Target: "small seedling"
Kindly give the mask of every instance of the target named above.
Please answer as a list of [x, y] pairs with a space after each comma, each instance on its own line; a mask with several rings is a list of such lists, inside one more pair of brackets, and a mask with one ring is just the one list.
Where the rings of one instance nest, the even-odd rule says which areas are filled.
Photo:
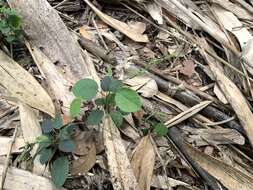
[[37, 137], [36, 141], [39, 145], [38, 147], [37, 154], [41, 163], [42, 164], [49, 165], [50, 169], [51, 169], [52, 179], [56, 187], [61, 187], [64, 183], [68, 175], [69, 171], [69, 162], [67, 158], [68, 153], [73, 152], [75, 148], [75, 144], [72, 139], [72, 135], [75, 127], [73, 124], [69, 124], [63, 127], [63, 122], [61, 116], [57, 115], [54, 119], [47, 119], [42, 122], [41, 126], [43, 134], [42, 136]]
[[154, 133], [159, 137], [166, 136], [168, 132], [168, 128], [162, 123], [157, 123], [159, 124], [156, 124], [153, 128]]
[[[140, 109], [142, 104], [139, 95], [133, 90], [124, 86], [120, 80], [117, 80], [110, 76], [105, 76], [101, 81], [101, 88], [105, 95], [104, 97], [95, 99], [94, 101], [98, 108], [89, 112], [86, 123], [89, 125], [98, 125], [102, 120], [104, 114], [109, 114], [117, 127], [121, 127], [123, 120], [123, 115], [129, 113], [138, 111]], [[97, 94], [98, 90], [98, 85], [94, 80], [90, 79], [82, 79], [77, 82], [73, 87], [72, 91], [76, 97], [72, 102], [70, 108], [70, 113], [72, 117], [77, 117], [80, 113], [81, 103], [87, 103], [95, 98]]]
[[21, 34], [21, 20], [20, 18], [15, 11], [9, 8], [7, 8], [3, 2], [4, 1], [0, 1], [0, 40], [2, 35], [4, 39], [5, 40], [9, 43], [13, 42], [17, 40], [20, 40], [22, 35]]

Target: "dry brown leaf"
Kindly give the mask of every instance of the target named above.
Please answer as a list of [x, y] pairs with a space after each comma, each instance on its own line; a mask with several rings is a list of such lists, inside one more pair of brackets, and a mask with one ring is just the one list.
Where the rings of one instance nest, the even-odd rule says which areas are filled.
[[193, 61], [191, 60], [184, 60], [182, 63], [183, 65], [184, 66], [179, 69], [180, 73], [181, 73], [189, 77], [190, 77], [194, 74], [195, 70], [195, 66]]
[[120, 134], [117, 128], [114, 123], [109, 116], [106, 116], [103, 121], [103, 131], [107, 157], [108, 161], [108, 164], [111, 175], [113, 186], [115, 190], [120, 190], [124, 189], [128, 190], [130, 189], [139, 190], [137, 181], [135, 177], [129, 160], [123, 143], [121, 139]]
[[[250, 141], [252, 146], [253, 146], [253, 115], [245, 99], [245, 98], [237, 86], [226, 76], [224, 74], [219, 63], [212, 57], [207, 54], [203, 51], [201, 51], [202, 55], [204, 56], [212, 71], [215, 77], [215, 79], [217, 83], [222, 91], [224, 95], [233, 108], [241, 123], [245, 130]], [[206, 48], [210, 48], [205, 40], [206, 39], [200, 39], [202, 44], [206, 46]]]
[[[9, 151], [8, 149], [10, 141], [13, 139], [9, 137], [0, 137], [0, 156], [7, 155]], [[23, 138], [15, 138], [15, 141], [12, 147], [11, 152], [12, 153], [18, 153], [22, 152], [21, 147], [25, 146], [25, 143]]]
[[[9, 167], [6, 178], [5, 182], [4, 187], [5, 190], [49, 190], [64, 190], [64, 188], [56, 188], [50, 180], [44, 177], [43, 177], [33, 174], [30, 172], [12, 167]], [[0, 165], [0, 178], [2, 178], [2, 174], [4, 166], [2, 165]]]
[[146, 24], [142, 22], [131, 21], [127, 23], [128, 25], [129, 26], [135, 31], [140, 34], [143, 34], [145, 32], [146, 28]]
[[17, 63], [6, 55], [1, 51], [0, 52], [0, 84], [6, 89], [7, 89], [10, 94], [11, 97], [15, 97], [16, 98], [20, 101], [27, 104], [32, 107], [37, 109], [50, 115], [53, 116], [55, 115], [55, 109], [52, 101], [50, 97], [37, 81], [36, 81], [32, 75], [25, 70]]
[[162, 7], [155, 2], [151, 1], [150, 2], [146, 2], [144, 5], [147, 11], [154, 20], [157, 20], [155, 21], [159, 24], [163, 24], [162, 9]]
[[186, 187], [190, 186], [190, 185], [186, 183], [169, 177], [165, 176], [157, 175], [158, 176], [154, 176], [152, 182], [152, 187], [158, 188], [161, 189], [168, 189], [173, 187], [182, 186], [186, 186]]
[[217, 97], [223, 104], [227, 104], [228, 102], [222, 91], [220, 89], [218, 85], [216, 84], [215, 83], [214, 90], [213, 89], [214, 93]]
[[[73, 175], [84, 174], [88, 172], [94, 165], [96, 161], [96, 147], [95, 142], [91, 142], [89, 148], [87, 149], [86, 154], [81, 156], [77, 159], [72, 161], [72, 164], [70, 169], [70, 173]], [[83, 144], [84, 147], [87, 144]]]
[[[25, 142], [29, 143], [33, 143], [35, 142], [37, 137], [43, 134], [39, 123], [38, 115], [39, 115], [37, 110], [35, 110], [24, 104], [23, 105], [20, 101], [19, 105], [20, 119], [21, 124], [21, 128], [24, 139]], [[44, 174], [49, 175], [49, 173], [46, 169], [45, 171], [45, 166], [40, 163], [39, 158], [40, 157], [35, 157], [34, 161], [33, 162], [33, 173], [37, 173], [35, 174], [40, 175]], [[32, 151], [31, 150], [31, 155], [34, 156], [38, 147], [38, 144], [35, 144], [35, 145]]]
[[169, 120], [170, 121], [165, 122], [165, 124], [168, 128], [169, 127], [173, 126], [191, 117], [203, 109], [211, 103], [211, 101], [204, 101], [200, 103], [181, 113]]
[[137, 42], [149, 42], [147, 35], [144, 35], [135, 30], [131, 27], [125, 23], [115, 19], [105, 14], [98, 9], [88, 0], [84, 0], [92, 9], [103, 21], [109, 25], [117, 30], [118, 30], [127, 36], [131, 39]]
[[152, 143], [149, 135], [143, 137], [138, 145], [134, 151], [131, 161], [131, 164], [133, 168], [134, 174], [136, 177], [139, 187], [140, 190], [148, 190], [150, 189], [153, 173], [155, 161], [155, 154], [156, 156], [155, 150]]
[[187, 133], [187, 137], [186, 138], [188, 142], [193, 143], [197, 146], [215, 145], [226, 144], [235, 144], [244, 145], [245, 141], [245, 139], [240, 133], [233, 129], [228, 129], [218, 128], [212, 129], [214, 128], [203, 129], [199, 129], [186, 126], [184, 126], [183, 129], [184, 133]]
[[210, 174], [220, 181], [224, 186], [230, 190], [252, 190], [253, 188], [253, 178], [252, 178], [239, 170], [236, 169], [231, 166], [216, 159], [210, 156], [206, 155], [199, 151], [193, 148], [189, 145], [187, 145], [185, 149], [186, 149], [187, 153], [191, 156], [193, 160], [197, 163]]
[[83, 38], [84, 37], [86, 39], [90, 40], [94, 42], [97, 40], [95, 38], [90, 32], [89, 33], [83, 25], [79, 30], [79, 32]]

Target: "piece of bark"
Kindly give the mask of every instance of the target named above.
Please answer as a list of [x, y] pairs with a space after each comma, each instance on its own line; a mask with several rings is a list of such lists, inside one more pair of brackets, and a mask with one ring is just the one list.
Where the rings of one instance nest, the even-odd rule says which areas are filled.
[[[85, 61], [82, 56], [80, 48], [77, 42], [73, 37], [58, 14], [56, 10], [52, 8], [46, 0], [9, 0], [10, 6], [16, 10], [22, 19], [22, 26], [32, 47], [31, 50], [34, 47], [44, 53], [47, 58], [51, 61], [50, 66], [48, 62], [46, 67], [40, 66], [40, 71], [46, 75], [44, 75], [49, 83], [50, 89], [48, 90], [53, 92], [59, 104], [61, 104], [63, 108], [68, 108], [73, 98], [69, 90], [71, 87], [77, 80], [90, 76], [90, 70], [89, 66]], [[41, 55], [37, 57], [34, 55], [33, 57], [42, 64], [44, 60], [41, 60]], [[68, 115], [67, 109], [63, 111]], [[52, 85], [53, 82], [56, 85]]]

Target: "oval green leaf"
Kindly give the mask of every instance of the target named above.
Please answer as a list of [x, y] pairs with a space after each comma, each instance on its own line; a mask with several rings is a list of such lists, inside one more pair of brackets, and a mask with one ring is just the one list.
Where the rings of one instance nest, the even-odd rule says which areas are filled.
[[71, 152], [75, 149], [75, 145], [74, 141], [73, 141], [69, 139], [65, 140], [62, 140], [60, 141], [58, 146], [59, 150], [60, 150], [64, 152]]
[[45, 119], [42, 121], [41, 128], [43, 133], [45, 134], [50, 133], [53, 129], [53, 123], [51, 119]]
[[82, 100], [79, 98], [75, 98], [72, 102], [70, 106], [70, 113], [71, 117], [75, 117], [79, 115], [80, 111], [81, 103]]
[[112, 111], [114, 112], [110, 112], [110, 115], [113, 121], [118, 128], [120, 128], [123, 122], [123, 118], [122, 114], [118, 111]]
[[159, 124], [156, 124], [154, 128], [154, 132], [155, 132], [157, 136], [162, 137], [162, 136], [166, 136], [168, 132], [168, 128], [162, 123], [157, 123]]
[[54, 119], [54, 128], [56, 129], [60, 129], [62, 127], [63, 123], [63, 121], [61, 115], [58, 113], [57, 113]]
[[69, 170], [69, 162], [67, 158], [68, 157], [59, 157], [53, 162], [51, 171], [52, 179], [54, 183], [57, 188], [62, 187], [65, 182], [67, 178]]
[[90, 125], [98, 125], [101, 121], [103, 117], [104, 113], [102, 110], [94, 110], [91, 112], [90, 113], [87, 119], [87, 124]]
[[41, 164], [46, 164], [52, 156], [53, 152], [52, 149], [48, 148], [43, 148], [39, 153], [39, 160]]
[[96, 82], [94, 80], [90, 79], [81, 79], [74, 85], [72, 90], [74, 94], [76, 97], [80, 97], [85, 100], [88, 101], [92, 100], [96, 95], [98, 90], [98, 86]]
[[105, 76], [101, 81], [101, 87], [103, 91], [108, 91], [115, 92], [120, 89], [123, 85], [123, 83], [119, 80], [114, 79], [110, 76]]
[[141, 107], [142, 104], [139, 96], [136, 92], [130, 89], [126, 88], [123, 88], [117, 92], [115, 98], [116, 105], [123, 111], [126, 112], [134, 112], [138, 111]]

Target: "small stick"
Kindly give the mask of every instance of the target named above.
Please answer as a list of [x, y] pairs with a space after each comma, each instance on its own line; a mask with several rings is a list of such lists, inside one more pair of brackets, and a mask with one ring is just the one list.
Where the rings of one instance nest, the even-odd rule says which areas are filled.
[[11, 151], [15, 141], [17, 133], [17, 127], [16, 125], [14, 132], [14, 133], [9, 145], [9, 148], [7, 156], [3, 170], [2, 175], [1, 186], [0, 190], [3, 190], [6, 177], [8, 169], [10, 159]]

